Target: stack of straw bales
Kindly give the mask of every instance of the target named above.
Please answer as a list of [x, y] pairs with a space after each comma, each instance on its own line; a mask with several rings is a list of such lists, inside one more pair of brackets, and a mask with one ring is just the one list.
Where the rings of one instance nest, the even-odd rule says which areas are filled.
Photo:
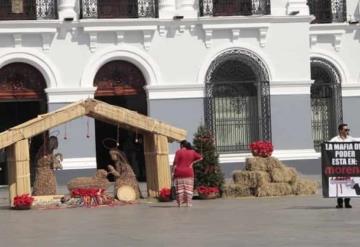
[[224, 191], [224, 196], [229, 197], [258, 196], [258, 197], [269, 196], [300, 195], [306, 195], [315, 194], [319, 185], [317, 182], [299, 177], [298, 173], [295, 168], [285, 166], [285, 165], [276, 158], [272, 157], [253, 157], [246, 159], [245, 167], [245, 171], [239, 170], [233, 172], [233, 183], [226, 185]]

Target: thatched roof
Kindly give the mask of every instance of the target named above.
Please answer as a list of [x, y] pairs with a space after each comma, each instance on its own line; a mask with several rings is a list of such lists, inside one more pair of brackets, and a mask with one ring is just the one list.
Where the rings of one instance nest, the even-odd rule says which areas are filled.
[[0, 134], [0, 149], [13, 144], [21, 140], [30, 138], [43, 132], [62, 124], [83, 116], [87, 116], [116, 125], [138, 131], [140, 133], [152, 133], [166, 136], [171, 141], [180, 141], [186, 138], [186, 131], [138, 113], [121, 107], [116, 106], [94, 99], [87, 99], [70, 104], [53, 112], [41, 115], [33, 119], [11, 128], [1, 133]]

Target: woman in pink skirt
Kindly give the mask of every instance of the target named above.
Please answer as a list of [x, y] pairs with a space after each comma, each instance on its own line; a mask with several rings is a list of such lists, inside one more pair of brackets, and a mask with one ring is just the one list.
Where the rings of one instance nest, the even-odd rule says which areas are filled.
[[192, 205], [192, 201], [194, 182], [194, 177], [193, 164], [198, 161], [202, 160], [202, 156], [196, 152], [192, 149], [190, 143], [185, 140], [180, 142], [180, 149], [176, 152], [172, 169], [172, 172], [176, 189], [176, 200], [179, 207], [183, 204], [186, 204], [186, 206], [191, 207]]

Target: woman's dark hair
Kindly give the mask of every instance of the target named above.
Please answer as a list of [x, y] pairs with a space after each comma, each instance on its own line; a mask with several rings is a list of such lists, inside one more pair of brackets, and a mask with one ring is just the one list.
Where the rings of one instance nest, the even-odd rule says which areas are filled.
[[186, 149], [191, 150], [192, 148], [191, 144], [188, 142], [188, 141], [184, 140], [180, 142], [181, 147], [185, 147]]

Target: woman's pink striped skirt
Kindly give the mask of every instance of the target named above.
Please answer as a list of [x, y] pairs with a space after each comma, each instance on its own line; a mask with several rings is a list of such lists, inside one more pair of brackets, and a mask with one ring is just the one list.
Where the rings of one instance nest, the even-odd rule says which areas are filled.
[[181, 204], [185, 204], [188, 206], [192, 206], [193, 189], [194, 185], [194, 178], [192, 177], [188, 177], [190, 178], [175, 178], [174, 183], [175, 183], [176, 191], [176, 199], [178, 206], [181, 206]]

